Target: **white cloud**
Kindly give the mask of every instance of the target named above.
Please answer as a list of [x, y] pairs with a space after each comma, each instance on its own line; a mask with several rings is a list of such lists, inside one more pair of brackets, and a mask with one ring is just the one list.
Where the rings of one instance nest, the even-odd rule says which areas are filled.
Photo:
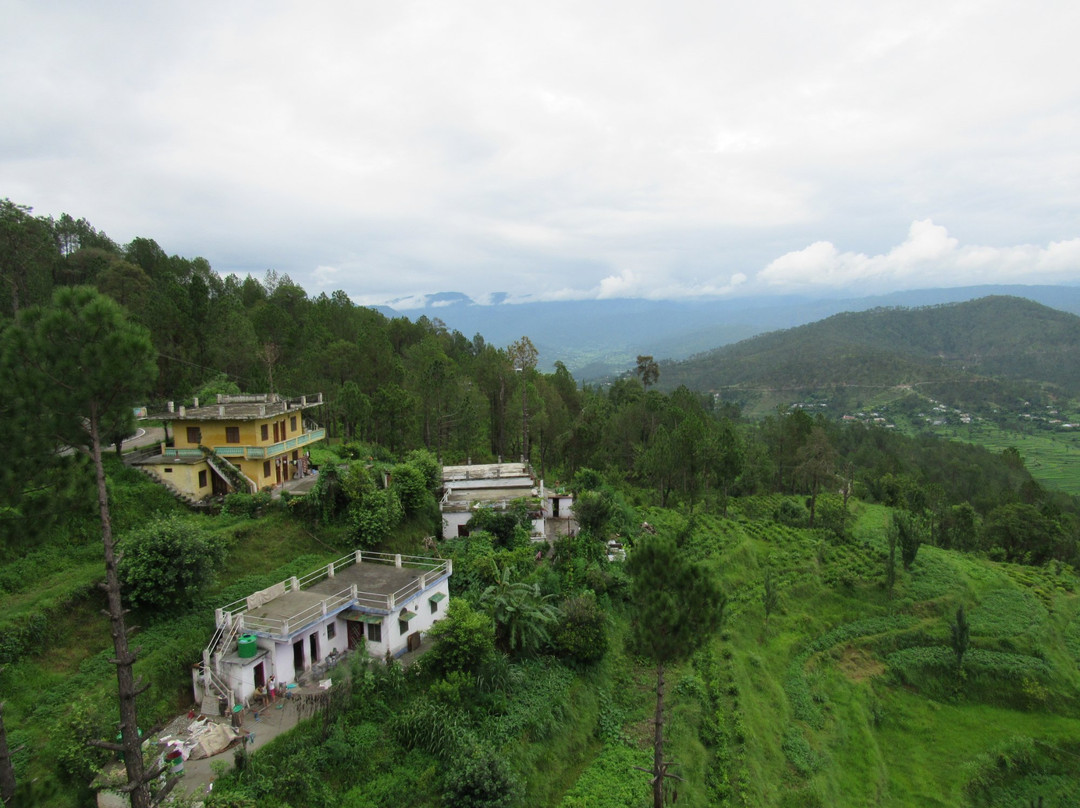
[[[943, 261], [960, 274], [1030, 270], [1032, 244], [1050, 244], [1035, 264], [1044, 274], [1069, 265], [1080, 219], [1079, 75], [1074, 66], [1080, 19], [1072, 2], [999, 2], [992, 13], [964, 0], [914, 0], [899, 5], [832, 0], [824, 6], [781, 0], [735, 6], [698, 1], [604, 0], [593, 4], [411, 0], [381, 5], [327, 0], [304, 4], [196, 0], [177, 5], [13, 1], [0, 31], [0, 193], [44, 213], [81, 215], [119, 240], [152, 236], [169, 252], [205, 256], [220, 272], [279, 269], [310, 289], [339, 284], [357, 300], [385, 300], [453, 289], [478, 297], [499, 290], [530, 300], [634, 293], [641, 296], [717, 294], [806, 285], [799, 267], [814, 267], [830, 284], [907, 282]], [[931, 220], [946, 223], [965, 248], [931, 225], [890, 249], [898, 222]], [[824, 238], [857, 244], [857, 251], [841, 252]]]
[[320, 265], [313, 270], [312, 277], [317, 288], [322, 289], [326, 289], [334, 284], [341, 270], [336, 267], [324, 266]]
[[817, 242], [801, 250], [787, 253], [773, 261], [757, 275], [757, 280], [770, 287], [788, 290], [810, 290], [816, 288], [842, 289], [849, 288], [867, 293], [896, 289], [945, 287], [1005, 283], [1074, 283], [1080, 275], [1080, 238], [1052, 243], [1046, 247], [1027, 245], [1000, 248], [974, 245], [963, 246], [942, 227], [925, 220], [912, 222], [907, 239], [886, 253], [875, 255], [839, 251], [831, 242]]

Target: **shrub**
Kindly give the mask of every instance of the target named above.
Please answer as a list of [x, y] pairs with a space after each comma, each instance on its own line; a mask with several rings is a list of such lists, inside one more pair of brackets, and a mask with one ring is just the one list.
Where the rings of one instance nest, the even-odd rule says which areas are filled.
[[394, 528], [400, 524], [405, 514], [395, 491], [391, 489], [378, 489], [365, 494], [361, 502], [353, 504], [350, 509], [353, 539], [356, 546], [363, 548], [369, 548], [386, 539]]
[[481, 749], [461, 758], [448, 768], [444, 781], [443, 805], [447, 808], [508, 808], [518, 803], [524, 792], [522, 784], [501, 755], [490, 749]]
[[190, 518], [171, 516], [159, 518], [124, 535], [119, 543], [123, 553], [119, 566], [121, 584], [131, 605], [162, 608], [192, 604], [199, 591], [212, 581], [216, 569], [224, 562], [226, 551], [225, 542]]
[[595, 662], [603, 657], [607, 648], [607, 617], [599, 607], [593, 592], [587, 592], [579, 596], [569, 598], [563, 602], [561, 609], [561, 617], [552, 633], [552, 641], [557, 652], [578, 662], [587, 663]]
[[423, 474], [413, 465], [406, 463], [402, 463], [394, 466], [392, 470], [392, 486], [400, 501], [406, 515], [412, 515], [423, 509], [430, 495]]
[[494, 626], [490, 617], [476, 610], [465, 601], [457, 598], [451, 600], [445, 617], [433, 625], [427, 635], [436, 642], [423, 659], [424, 667], [440, 675], [445, 675], [455, 671], [475, 673], [494, 655]]

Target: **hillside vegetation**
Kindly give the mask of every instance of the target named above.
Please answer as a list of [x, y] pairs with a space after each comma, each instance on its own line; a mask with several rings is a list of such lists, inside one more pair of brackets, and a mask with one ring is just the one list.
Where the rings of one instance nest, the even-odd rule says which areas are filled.
[[[1079, 579], [1068, 565], [1034, 567], [995, 562], [924, 544], [907, 572], [899, 566], [891, 596], [886, 582], [891, 509], [852, 500], [850, 530], [844, 537], [822, 529], [778, 522], [777, 515], [803, 506], [782, 495], [733, 500], [727, 516], [643, 506], [631, 522], [677, 538], [682, 555], [707, 567], [729, 598], [721, 627], [692, 657], [668, 672], [667, 756], [679, 764], [679, 804], [765, 806], [1025, 805], [1039, 795], [1047, 805], [1065, 805], [1080, 785]], [[473, 676], [423, 661], [407, 670], [344, 660], [332, 676], [350, 681], [347, 701], [255, 755], [243, 772], [218, 784], [219, 805], [500, 805], [631, 808], [647, 801], [650, 756], [653, 667], [627, 644], [635, 614], [620, 562], [611, 563], [582, 544], [558, 548], [553, 557], [537, 565], [532, 548], [480, 535], [445, 545], [455, 562], [452, 598], [482, 608], [482, 596], [502, 568], [565, 608], [568, 599], [585, 590], [607, 617], [588, 651], [565, 643], [493, 658]], [[12, 740], [29, 748], [16, 756], [20, 777], [36, 778], [41, 805], [78, 806], [83, 768], [94, 758], [80, 743], [108, 726], [107, 634], [93, 617], [98, 597], [87, 591], [1, 673]], [[271, 512], [256, 519], [226, 515], [198, 520], [230, 542], [226, 579], [187, 609], [144, 615], [138, 641], [148, 650], [139, 666], [152, 685], [144, 703], [148, 723], [187, 706], [188, 668], [209, 636], [212, 607], [337, 554], [305, 536], [296, 514]], [[456, 780], [464, 758], [488, 762], [502, 791], [488, 802], [455, 802], [446, 795], [468, 789]], [[950, 625], [960, 604], [969, 614], [972, 642], [959, 672], [950, 643]], [[765, 578], [776, 587], [777, 598], [766, 621]]]
[[680, 384], [699, 390], [721, 391], [726, 398], [739, 399], [739, 391], [783, 389], [795, 397], [802, 393], [848, 387], [875, 388], [920, 385], [936, 397], [962, 396], [968, 401], [1010, 403], [1023, 396], [1021, 382], [1029, 389], [1046, 385], [1069, 397], [1080, 391], [1080, 318], [1021, 298], [997, 296], [956, 304], [910, 309], [879, 309], [863, 312], [838, 314], [808, 325], [759, 336], [663, 367], [663, 384], [671, 389]]
[[[603, 387], [580, 387], [564, 365], [542, 373], [528, 336], [500, 348], [422, 317], [416, 323], [354, 306], [342, 292], [311, 298], [287, 277], [221, 278], [202, 260], [169, 256], [150, 238], [119, 246], [81, 219], [45, 220], [4, 200], [1, 266], [21, 268], [0, 287], [0, 370], [20, 380], [0, 407], [7, 458], [0, 494], [0, 688], [20, 803], [68, 808], [90, 804], [89, 781], [111, 756], [89, 742], [114, 738], [118, 719], [114, 656], [102, 607], [102, 500], [127, 561], [124, 593], [140, 654], [134, 668], [150, 688], [138, 698], [139, 727], [152, 727], [190, 705], [191, 666], [210, 637], [213, 609], [357, 548], [424, 554], [424, 537], [439, 533], [439, 465], [525, 456], [546, 484], [571, 488], [579, 532], [538, 553], [524, 527], [530, 504], [476, 517], [472, 535], [435, 545], [455, 562], [450, 605], [422, 661], [407, 669], [357, 657], [340, 664], [326, 710], [219, 779], [211, 806], [548, 806], [567, 808], [641, 805], [648, 800], [655, 712], [667, 676], [662, 726], [680, 805], [1027, 805], [1035, 796], [1060, 805], [1080, 789], [1077, 666], [1080, 661], [1075, 567], [1080, 561], [1078, 500], [1035, 479], [1016, 446], [988, 448], [944, 440], [914, 426], [924, 403], [953, 412], [955, 397], [974, 390], [988, 413], [1011, 396], [1037, 403], [1075, 389], [1075, 319], [1006, 299], [911, 312], [872, 312], [745, 344], [733, 354], [748, 396], [764, 383], [775, 398], [759, 420], [747, 419], [737, 402], [680, 386], [672, 368], [640, 356], [637, 373]], [[86, 459], [65, 453], [32, 394], [67, 374], [18, 362], [23, 329], [57, 307], [71, 285], [92, 305], [109, 296], [125, 308], [116, 317], [146, 327], [157, 353], [157, 376], [145, 394], [150, 407], [228, 392], [325, 393], [325, 405], [309, 411], [333, 440], [313, 448], [320, 483], [303, 499], [233, 493], [202, 515], [183, 513], [167, 494], [109, 456], [100, 500]], [[880, 383], [909, 419], [908, 435], [873, 413], [841, 423], [819, 404]], [[712, 604], [677, 654], [642, 639], [661, 601], [686, 609]], [[669, 592], [664, 569], [676, 580], [719, 584], [727, 598], [719, 627], [718, 599]], [[166, 594], [129, 571], [170, 569], [197, 570]], [[828, 395], [797, 402], [780, 387], [809, 380]], [[106, 438], [124, 436], [133, 401], [123, 400]], [[73, 436], [85, 421], [75, 402], [63, 423]], [[200, 541], [154, 543], [147, 533], [185, 534]], [[643, 545], [654, 572], [630, 575]], [[607, 558], [614, 539], [632, 561]], [[655, 581], [656, 598], [642, 595], [642, 580]], [[137, 758], [134, 721], [124, 727]], [[1039, 317], [1040, 340], [1023, 329]]]

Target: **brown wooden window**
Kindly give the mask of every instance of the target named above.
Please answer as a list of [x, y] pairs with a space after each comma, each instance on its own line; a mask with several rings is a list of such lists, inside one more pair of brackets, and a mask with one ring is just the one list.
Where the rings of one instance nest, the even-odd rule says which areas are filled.
[[240, 431], [239, 427], [226, 427], [226, 443], [240, 443]]
[[271, 473], [271, 466], [270, 461], [265, 461], [263, 465], [263, 477], [269, 477]]
[[208, 471], [204, 470], [199, 471], [198, 482], [200, 488], [203, 488], [207, 486], [208, 478]]
[[295, 415], [290, 418], [290, 431], [294, 433], [297, 429], [297, 420]]
[[202, 441], [201, 436], [201, 429], [198, 427], [187, 427], [187, 442], [190, 444], [200, 445]]
[[261, 424], [261, 440], [265, 441], [269, 439], [269, 428], [267, 424]]

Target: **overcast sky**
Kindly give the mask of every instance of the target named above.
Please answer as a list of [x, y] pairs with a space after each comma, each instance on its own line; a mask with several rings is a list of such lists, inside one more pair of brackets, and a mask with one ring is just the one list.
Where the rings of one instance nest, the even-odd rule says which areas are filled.
[[535, 300], [604, 297], [674, 298], [773, 292], [869, 294], [898, 289], [988, 283], [1059, 283], [1080, 281], [1080, 4], [1068, 1], [899, 2], [771, 0], [753, 3], [529, 0], [394, 2], [65, 2], [0, 0], [0, 194], [43, 215], [83, 217], [121, 243], [137, 236], [153, 237], [169, 254], [206, 257], [220, 274], [285, 272], [312, 294], [343, 288], [357, 303], [379, 303], [443, 290]]

